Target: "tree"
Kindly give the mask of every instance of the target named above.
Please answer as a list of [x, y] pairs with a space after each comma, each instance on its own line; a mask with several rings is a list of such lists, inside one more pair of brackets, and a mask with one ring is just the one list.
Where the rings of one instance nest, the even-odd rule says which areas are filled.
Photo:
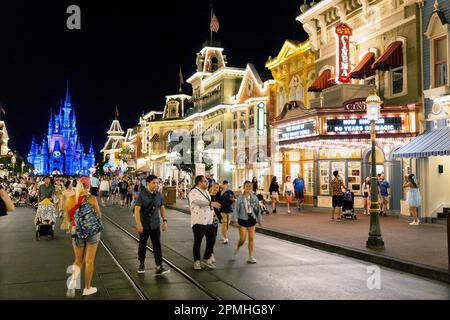
[[[199, 157], [199, 153], [196, 151], [195, 140], [196, 142], [195, 136], [191, 134], [189, 137], [190, 139], [190, 148], [187, 150], [183, 149], [179, 151], [180, 156], [174, 161], [174, 165], [176, 166], [179, 171], [183, 171], [190, 175], [192, 178], [195, 174], [196, 163], [200, 163], [205, 164], [206, 171], [211, 170], [213, 166], [211, 161], [205, 161], [205, 159], [210, 160], [207, 155], [203, 156], [201, 163]], [[190, 153], [190, 161], [187, 163], [184, 162], [184, 152]], [[179, 143], [185, 147], [188, 144], [181, 144], [183, 137], [180, 137]]]

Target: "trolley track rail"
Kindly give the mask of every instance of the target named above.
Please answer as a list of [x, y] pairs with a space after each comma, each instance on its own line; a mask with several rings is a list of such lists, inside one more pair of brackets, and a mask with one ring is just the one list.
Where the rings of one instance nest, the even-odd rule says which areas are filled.
[[[178, 273], [208, 296], [214, 300], [223, 300], [219, 296], [203, 285], [180, 268], [176, 266], [173, 262], [164, 257], [163, 256], [163, 261], [175, 271]], [[109, 248], [102, 240], [102, 244], [106, 247], [106, 249], [116, 262], [116, 264], [120, 265], [119, 267], [125, 274], [127, 278], [132, 284], [135, 289], [136, 290], [141, 292], [137, 292], [142, 299], [141, 295], [146, 298], [145, 300], [151, 300], [145, 293], [145, 291], [133, 278], [123, 265], [122, 266], [116, 257], [115, 257], [113, 252]], [[113, 225], [127, 235], [132, 239], [139, 243], [139, 239], [112, 219], [103, 213], [101, 218], [104, 218]], [[147, 250], [153, 253], [153, 248], [146, 246]]]

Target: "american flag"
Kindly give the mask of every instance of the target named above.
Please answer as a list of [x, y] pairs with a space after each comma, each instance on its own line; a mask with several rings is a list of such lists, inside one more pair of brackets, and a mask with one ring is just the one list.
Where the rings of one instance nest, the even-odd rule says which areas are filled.
[[211, 7], [212, 12], [212, 16], [210, 25], [211, 31], [216, 32], [216, 34], [219, 30], [219, 22], [215, 14], [213, 9]]

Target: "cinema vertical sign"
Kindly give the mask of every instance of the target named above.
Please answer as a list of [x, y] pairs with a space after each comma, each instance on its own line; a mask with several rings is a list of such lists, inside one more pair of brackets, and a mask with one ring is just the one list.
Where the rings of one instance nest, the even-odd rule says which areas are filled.
[[343, 23], [339, 23], [335, 28], [337, 57], [336, 60], [337, 77], [336, 81], [342, 83], [346, 83], [350, 82], [349, 73], [350, 75], [350, 68], [351, 68], [349, 55], [350, 49], [350, 37], [352, 34], [352, 30], [347, 24]]

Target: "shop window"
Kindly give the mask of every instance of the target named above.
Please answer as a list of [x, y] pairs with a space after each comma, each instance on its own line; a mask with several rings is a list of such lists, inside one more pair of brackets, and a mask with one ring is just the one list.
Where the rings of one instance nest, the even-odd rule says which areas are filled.
[[280, 183], [282, 180], [282, 164], [280, 163], [274, 163], [274, 176], [278, 177], [277, 178], [277, 181]]
[[241, 118], [241, 126], [240, 128], [244, 130], [248, 129], [247, 128], [247, 122], [246, 120]]
[[365, 85], [372, 86], [376, 86], [376, 76], [371, 76], [373, 77], [369, 77], [365, 79]]
[[403, 67], [397, 67], [399, 68], [391, 69], [391, 92], [393, 95], [398, 94], [403, 92]]
[[447, 78], [448, 74], [447, 55], [447, 44], [446, 37], [445, 37], [435, 40], [434, 47], [434, 57], [435, 83], [435, 87], [439, 87], [447, 84], [448, 80]]
[[292, 164], [291, 162], [290, 167], [290, 171], [289, 173], [292, 178], [291, 182], [296, 177], [297, 177], [297, 174], [300, 173], [300, 164]]
[[296, 151], [291, 151], [289, 154], [289, 161], [300, 161], [300, 152]]

